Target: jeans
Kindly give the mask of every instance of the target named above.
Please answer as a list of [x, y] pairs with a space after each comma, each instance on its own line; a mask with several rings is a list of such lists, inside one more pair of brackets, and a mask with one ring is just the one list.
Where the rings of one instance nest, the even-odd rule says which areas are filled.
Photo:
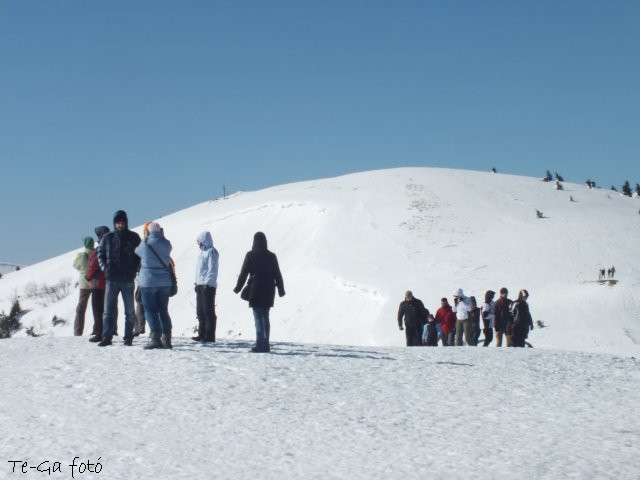
[[455, 342], [455, 330], [450, 331], [452, 332], [444, 333], [443, 331], [441, 338], [443, 346], [454, 346]]
[[256, 349], [259, 351], [269, 351], [270, 349], [269, 341], [270, 333], [269, 307], [253, 307], [253, 312], [256, 330]]
[[140, 289], [142, 304], [144, 308], [146, 321], [148, 322], [151, 334], [157, 332], [170, 337], [172, 329], [172, 323], [168, 312], [168, 308], [171, 286], [164, 286], [162, 287], [141, 287]]
[[124, 340], [128, 341], [133, 339], [133, 330], [136, 319], [135, 313], [134, 296], [134, 281], [112, 281], [108, 280], [106, 285], [105, 296], [105, 310], [103, 320], [103, 339], [111, 340], [113, 335], [117, 314], [117, 304], [118, 294], [121, 293], [125, 310], [125, 327]]

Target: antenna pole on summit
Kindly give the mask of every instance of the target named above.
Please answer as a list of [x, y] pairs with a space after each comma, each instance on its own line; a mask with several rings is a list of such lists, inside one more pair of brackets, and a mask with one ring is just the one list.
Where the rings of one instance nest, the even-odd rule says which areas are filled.
[[226, 199], [226, 185], [223, 184], [223, 199]]

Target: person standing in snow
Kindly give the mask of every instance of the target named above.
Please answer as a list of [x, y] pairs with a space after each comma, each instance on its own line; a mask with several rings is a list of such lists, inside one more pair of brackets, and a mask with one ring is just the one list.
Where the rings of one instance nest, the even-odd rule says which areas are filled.
[[138, 280], [142, 302], [145, 312], [145, 317], [149, 325], [150, 332], [149, 341], [144, 349], [153, 349], [160, 348], [171, 349], [172, 324], [168, 309], [169, 300], [172, 286], [172, 281], [170, 269], [172, 245], [165, 237], [159, 224], [152, 221], [148, 226], [148, 236], [135, 248], [135, 253], [140, 259], [141, 265]]
[[[136, 287], [134, 293], [135, 308], [136, 318], [136, 322], [134, 326], [134, 337], [138, 336], [145, 333], [145, 325], [146, 323], [144, 307], [142, 303], [142, 299], [140, 289], [139, 282], [136, 282]], [[143, 227], [143, 239], [147, 239], [149, 235], [148, 228], [152, 221], [147, 221]]]
[[76, 255], [73, 265], [75, 269], [80, 272], [79, 281], [79, 300], [76, 309], [76, 313], [74, 323], [74, 336], [82, 336], [84, 328], [86, 310], [92, 290], [89, 282], [87, 279], [87, 263], [90, 255], [94, 249], [94, 241], [92, 237], [85, 237], [83, 241], [84, 245], [84, 250]]
[[[427, 323], [427, 319], [429, 312], [425, 307], [422, 301], [414, 297], [411, 291], [405, 291], [405, 300], [400, 303], [397, 316], [398, 325], [400, 330], [405, 330], [406, 342], [407, 347], [414, 346], [421, 346], [422, 342], [423, 326]], [[403, 318], [404, 320], [404, 329], [403, 326]]]
[[527, 289], [523, 289], [519, 291], [518, 299], [512, 304], [513, 321], [511, 326], [512, 344], [513, 347], [525, 347], [525, 340], [527, 339], [529, 331], [533, 329], [533, 323], [527, 300], [529, 296]]
[[472, 346], [476, 346], [479, 338], [480, 332], [480, 309], [477, 305], [477, 301], [475, 296], [470, 296], [470, 303], [469, 318], [468, 318], [470, 333], [470, 339], [472, 341], [467, 343]]
[[441, 337], [443, 347], [450, 346], [454, 346], [455, 342], [455, 334], [456, 316], [448, 302], [447, 298], [441, 298], [441, 307], [436, 312], [435, 319], [441, 328]]
[[486, 347], [491, 343], [493, 336], [493, 331], [495, 323], [495, 311], [493, 299], [495, 295], [495, 291], [489, 290], [485, 293], [485, 301], [481, 308], [481, 310], [483, 325], [484, 341], [483, 346]]
[[[87, 262], [87, 270], [86, 277], [89, 282], [91, 289], [91, 297], [94, 322], [93, 324], [92, 335], [89, 340], [91, 342], [100, 342], [102, 338], [105, 290], [106, 286], [106, 280], [99, 264], [95, 248], [89, 254]], [[99, 226], [94, 229], [96, 235], [98, 239], [98, 244], [100, 243], [104, 235], [110, 231], [107, 226]]]
[[438, 331], [437, 324], [433, 315], [429, 314], [427, 318], [427, 323], [424, 325], [423, 330], [422, 341], [424, 346], [432, 346], [437, 347], [438, 343]]
[[124, 346], [131, 346], [133, 342], [133, 330], [135, 322], [134, 287], [134, 280], [140, 268], [140, 258], [135, 254], [135, 250], [141, 241], [139, 235], [128, 228], [128, 218], [126, 212], [119, 210], [114, 215], [114, 227], [115, 231], [107, 233], [103, 238], [98, 248], [98, 260], [107, 280], [105, 295], [105, 311], [103, 319], [103, 339], [97, 344], [102, 347], [112, 345], [112, 339], [117, 313], [117, 304], [118, 294], [122, 295], [125, 311], [125, 321]]
[[471, 306], [470, 299], [464, 295], [463, 289], [459, 288], [454, 294], [454, 305], [453, 310], [456, 315], [456, 327], [455, 346], [462, 346], [463, 344], [462, 338], [464, 332], [464, 338], [468, 345], [472, 345], [473, 341], [471, 337], [471, 325], [469, 319], [469, 313], [471, 310]]
[[506, 339], [506, 346], [511, 348], [512, 340], [508, 328], [512, 321], [511, 310], [512, 301], [508, 297], [508, 291], [506, 287], [500, 288], [500, 298], [494, 303], [495, 321], [495, 328], [496, 346], [501, 347], [502, 345], [503, 335]]
[[206, 342], [216, 342], [216, 330], [217, 318], [215, 310], [215, 300], [217, 287], [217, 283], [219, 259], [219, 254], [213, 245], [212, 235], [207, 231], [203, 231], [197, 238], [197, 245], [201, 249], [196, 263], [195, 280], [195, 285], [198, 326], [198, 335], [193, 337], [192, 340]]
[[253, 309], [256, 331], [256, 346], [251, 349], [252, 352], [270, 352], [270, 330], [269, 309], [273, 308], [276, 288], [280, 297], [284, 297], [285, 293], [283, 280], [276, 255], [267, 249], [267, 238], [263, 232], [257, 232], [254, 236], [252, 249], [246, 255], [234, 291], [237, 295], [242, 289], [248, 277], [248, 296], [249, 306]]

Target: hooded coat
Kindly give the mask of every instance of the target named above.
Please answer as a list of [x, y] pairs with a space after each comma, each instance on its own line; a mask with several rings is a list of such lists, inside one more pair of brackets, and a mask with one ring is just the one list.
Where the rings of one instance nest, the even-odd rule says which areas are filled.
[[[136, 255], [140, 257], [141, 266], [138, 278], [138, 285], [142, 288], [172, 286], [171, 276], [169, 271], [170, 265], [170, 255], [172, 248], [171, 244], [160, 231], [149, 233], [145, 241], [140, 243], [135, 250]], [[158, 256], [152, 252], [152, 247]]]
[[87, 278], [88, 266], [88, 261], [90, 256], [94, 250], [94, 241], [92, 237], [85, 237], [83, 241], [85, 248], [83, 251], [78, 253], [75, 258], [73, 264], [74, 268], [80, 272], [79, 283], [80, 289], [90, 289], [92, 288]]
[[128, 282], [134, 280], [136, 275], [140, 268], [140, 257], [135, 254], [135, 250], [141, 241], [140, 236], [136, 233], [129, 230], [127, 216], [125, 212], [120, 210], [114, 214], [114, 230], [115, 224], [119, 221], [124, 221], [126, 227], [121, 231], [116, 231], [110, 232], [104, 235], [98, 247], [98, 259], [100, 267], [108, 281]]
[[243, 287], [250, 274], [249, 307], [273, 308], [276, 288], [278, 289], [278, 293], [281, 297], [285, 295], [283, 280], [276, 255], [267, 249], [267, 239], [263, 232], [257, 232], [254, 236], [253, 246], [251, 251], [247, 252], [241, 270], [234, 292], [238, 293]]
[[213, 245], [213, 241], [210, 232], [204, 231], [196, 238], [200, 246], [200, 252], [196, 263], [195, 280], [195, 285], [205, 285], [217, 288], [217, 283], [219, 259], [219, 254]]

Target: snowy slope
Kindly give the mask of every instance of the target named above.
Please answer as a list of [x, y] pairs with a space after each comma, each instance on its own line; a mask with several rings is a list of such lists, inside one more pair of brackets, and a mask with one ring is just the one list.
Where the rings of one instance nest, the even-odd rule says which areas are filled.
[[[581, 185], [565, 184], [566, 191], [555, 191], [552, 185], [533, 178], [450, 169], [406, 168], [359, 173], [340, 177], [280, 186], [201, 204], [159, 219], [173, 245], [181, 292], [170, 303], [175, 335], [190, 335], [195, 321], [195, 295], [191, 286], [197, 250], [195, 238], [204, 229], [210, 230], [221, 256], [217, 304], [219, 337], [251, 339], [254, 334], [248, 305], [232, 292], [245, 252], [250, 248], [254, 231], [265, 231], [271, 248], [279, 257], [288, 296], [277, 300], [272, 316], [273, 340], [303, 342], [379, 346], [403, 345], [404, 339], [395, 322], [397, 307], [405, 290], [410, 289], [434, 311], [443, 295], [449, 297], [458, 286], [481, 300], [485, 290], [507, 286], [515, 297], [519, 288], [529, 289], [532, 315], [549, 326], [533, 332], [530, 338], [535, 347], [615, 353], [623, 355], [640, 353], [640, 243], [636, 240], [640, 229], [639, 200], [599, 189], [590, 190]], [[29, 282], [52, 284], [77, 275], [70, 265], [77, 250], [23, 269], [0, 281], [0, 299], [6, 312], [12, 295], [21, 295]], [[23, 297], [23, 306], [32, 309], [22, 323], [56, 335], [71, 335], [77, 291], [73, 290], [69, 296], [44, 308]], [[614, 286], [597, 284], [597, 269], [615, 265], [619, 282]], [[51, 328], [53, 314], [68, 320], [67, 326]], [[535, 209], [541, 210], [547, 218], [536, 219]], [[95, 224], [111, 224], [110, 219], [101, 218]], [[88, 232], [78, 232], [78, 244]], [[93, 318], [87, 313], [89, 328]]]
[[0, 262], [0, 274], [4, 275], [8, 273], [10, 273], [16, 271], [16, 267], [18, 267], [22, 268], [24, 267], [15, 264]]
[[[133, 348], [118, 345], [100, 350], [82, 338], [43, 338], [1, 340], [0, 369], [4, 389], [0, 399], [0, 479], [35, 478], [71, 479], [71, 460], [101, 462], [100, 475], [75, 474], [75, 478], [111, 480], [310, 479], [549, 479], [639, 479], [640, 417], [636, 414], [640, 398], [640, 371], [636, 360], [602, 354], [532, 349], [331, 347], [288, 343], [274, 344], [272, 354], [247, 354], [248, 343], [230, 341], [204, 346], [180, 338], [173, 351], [143, 351], [138, 338]], [[62, 471], [53, 475], [11, 473], [10, 460], [23, 460], [33, 467], [45, 461], [62, 463]]]

